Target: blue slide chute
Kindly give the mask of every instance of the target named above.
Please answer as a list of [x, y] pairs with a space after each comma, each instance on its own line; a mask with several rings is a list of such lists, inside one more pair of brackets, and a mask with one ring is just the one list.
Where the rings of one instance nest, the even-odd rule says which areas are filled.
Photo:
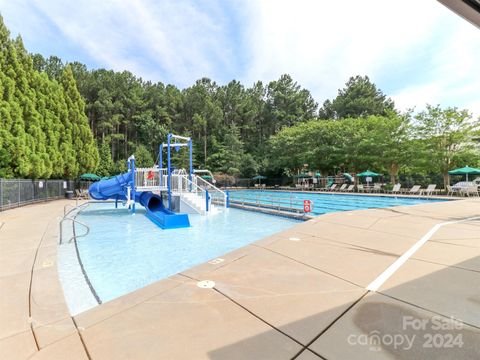
[[[146, 215], [150, 220], [163, 229], [190, 227], [188, 215], [175, 213], [165, 208], [161, 196], [155, 194], [149, 191], [140, 192], [136, 190], [133, 200], [143, 206], [146, 210]], [[106, 180], [101, 180], [94, 183], [89, 187], [89, 193], [92, 198], [96, 200], [106, 200], [110, 199], [119, 200], [127, 200], [128, 192], [127, 187], [133, 183], [133, 171], [118, 175]]]

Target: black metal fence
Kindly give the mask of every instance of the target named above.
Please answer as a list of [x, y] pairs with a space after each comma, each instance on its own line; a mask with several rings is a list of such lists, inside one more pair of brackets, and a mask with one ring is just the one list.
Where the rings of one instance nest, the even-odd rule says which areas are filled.
[[38, 180], [16, 179], [0, 179], [0, 211], [37, 202], [50, 200], [64, 198], [66, 191], [73, 191], [75, 188], [75, 182], [72, 180]]

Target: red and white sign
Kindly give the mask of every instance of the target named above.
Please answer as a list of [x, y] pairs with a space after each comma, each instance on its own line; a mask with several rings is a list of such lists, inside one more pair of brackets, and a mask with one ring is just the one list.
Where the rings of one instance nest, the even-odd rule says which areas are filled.
[[311, 212], [312, 210], [313, 205], [311, 201], [312, 200], [304, 200], [303, 203], [303, 208], [305, 213]]

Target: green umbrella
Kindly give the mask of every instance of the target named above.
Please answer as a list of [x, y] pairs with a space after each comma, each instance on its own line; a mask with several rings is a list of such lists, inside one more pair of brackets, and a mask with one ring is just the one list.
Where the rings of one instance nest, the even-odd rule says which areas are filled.
[[258, 175], [254, 177], [253, 176], [252, 180], [262, 180], [267, 179], [267, 177], [260, 175]]
[[357, 177], [377, 177], [382, 175], [377, 173], [376, 173], [369, 170], [366, 171], [358, 174], [357, 173]]
[[348, 179], [348, 180], [352, 182], [353, 180], [353, 178], [351, 174], [347, 173], [343, 173], [343, 176]]
[[97, 181], [101, 179], [98, 175], [90, 173], [86, 173], [79, 176], [80, 180]]
[[321, 177], [321, 173], [322, 172], [318, 171], [315, 173], [315, 177]]
[[201, 176], [201, 178], [207, 180], [211, 180], [212, 178], [212, 176], [208, 175], [205, 175]]
[[467, 166], [466, 167], [455, 169], [448, 172], [451, 175], [466, 175], [466, 180], [468, 183], [468, 175], [480, 175], [480, 169], [474, 168]]
[[260, 183], [260, 181], [268, 178], [262, 175], [258, 175], [254, 177], [251, 179], [255, 181], [258, 180], [259, 185]]
[[367, 186], [369, 183], [368, 178], [381, 176], [381, 174], [376, 173], [369, 170], [366, 171], [356, 175], [358, 176], [356, 177], [366, 177], [367, 179]]

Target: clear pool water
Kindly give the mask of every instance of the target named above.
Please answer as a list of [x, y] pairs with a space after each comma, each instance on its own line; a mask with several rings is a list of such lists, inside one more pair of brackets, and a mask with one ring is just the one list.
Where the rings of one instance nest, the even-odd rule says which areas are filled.
[[421, 199], [417, 198], [363, 195], [358, 195], [335, 193], [318, 193], [278, 191], [258, 190], [239, 190], [230, 192], [231, 200], [250, 202], [278, 206], [291, 207], [301, 209], [303, 208], [303, 200], [309, 200], [313, 201], [313, 215], [319, 215], [327, 213], [352, 210], [375, 208], [383, 208], [404, 205], [412, 205], [424, 203], [428, 203], [445, 200], [433, 199]]
[[77, 239], [79, 253], [86, 273], [92, 285], [102, 302], [107, 301], [194, 266], [220, 256], [225, 253], [297, 224], [296, 220], [231, 208], [224, 212], [209, 216], [189, 215], [192, 227], [184, 229], [161, 230], [144, 216], [141, 207], [134, 216], [125, 208], [115, 209], [113, 203], [92, 203], [79, 213], [76, 219], [90, 226], [90, 234], [86, 237]]

